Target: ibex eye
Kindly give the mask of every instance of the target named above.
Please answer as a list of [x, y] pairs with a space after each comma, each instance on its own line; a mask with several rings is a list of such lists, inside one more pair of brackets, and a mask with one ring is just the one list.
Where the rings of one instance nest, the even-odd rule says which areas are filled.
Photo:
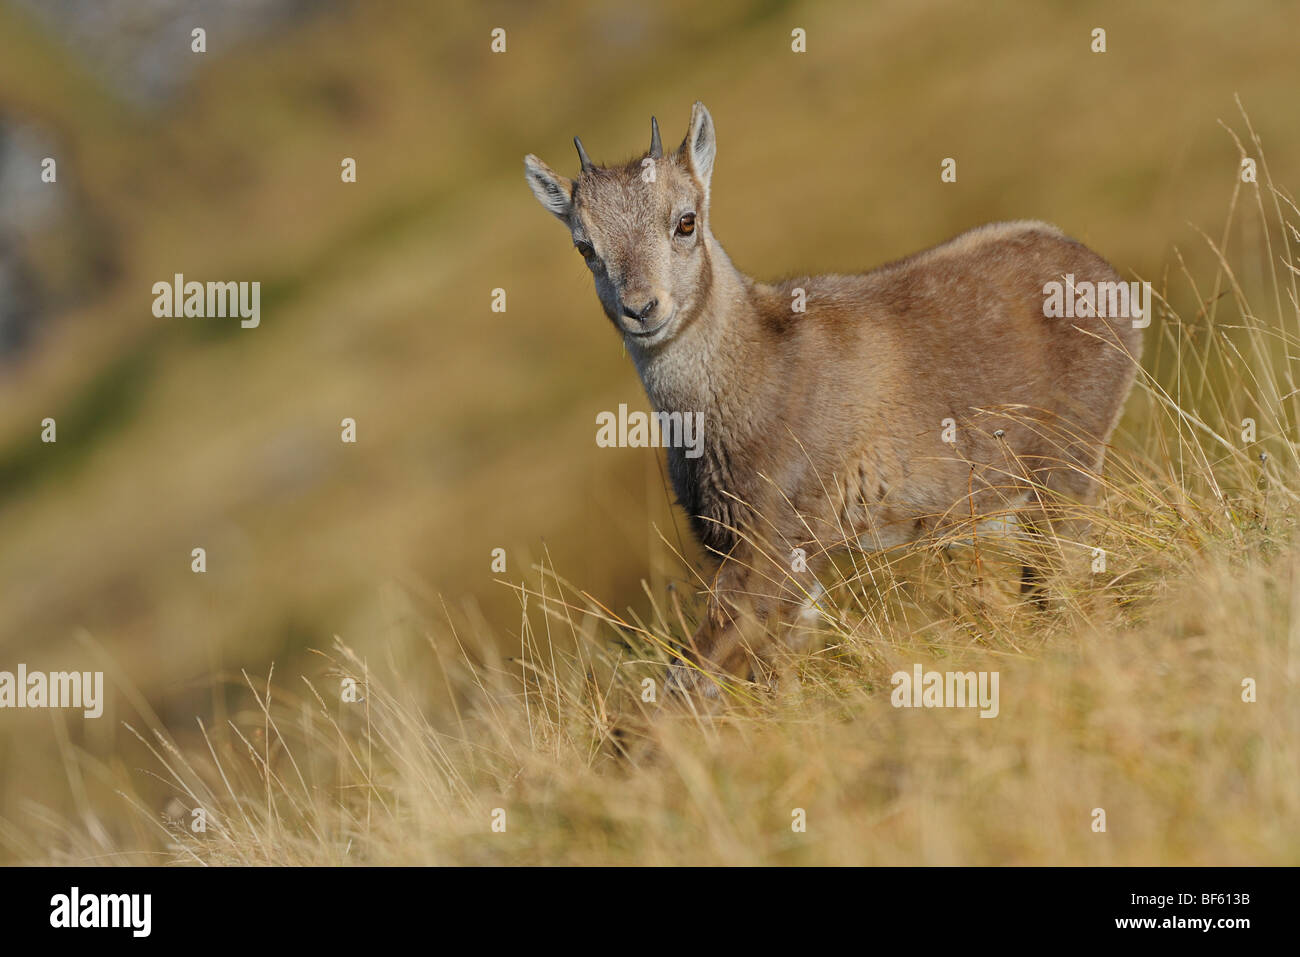
[[690, 235], [693, 231], [695, 227], [695, 213], [687, 213], [680, 218], [677, 227], [677, 234], [682, 235]]
[[595, 256], [594, 249], [589, 243], [582, 241], [578, 241], [574, 244], [582, 256], [586, 259], [590, 259]]

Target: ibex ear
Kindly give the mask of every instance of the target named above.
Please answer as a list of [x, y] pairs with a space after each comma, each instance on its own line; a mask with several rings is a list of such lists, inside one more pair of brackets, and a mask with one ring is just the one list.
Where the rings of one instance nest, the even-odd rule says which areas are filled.
[[716, 136], [713, 121], [709, 112], [702, 102], [697, 101], [693, 107], [688, 134], [678, 151], [703, 186], [707, 197], [716, 151]]
[[534, 155], [530, 154], [525, 157], [526, 178], [534, 194], [542, 205], [560, 219], [567, 221], [572, 211], [573, 181], [558, 174]]

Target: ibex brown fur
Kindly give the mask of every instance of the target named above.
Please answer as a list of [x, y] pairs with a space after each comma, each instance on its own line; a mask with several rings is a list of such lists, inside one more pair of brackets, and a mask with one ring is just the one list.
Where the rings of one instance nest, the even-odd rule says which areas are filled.
[[[1051, 226], [1037, 222], [996, 223], [861, 275], [823, 275], [762, 284], [737, 271], [712, 234], [708, 198], [717, 142], [710, 113], [697, 102], [685, 140], [675, 152], [664, 156], [655, 120], [647, 156], [614, 169], [594, 166], [576, 138], [583, 171], [573, 182], [530, 155], [525, 160], [528, 183], [542, 204], [565, 223], [591, 271], [605, 312], [622, 335], [655, 410], [703, 413], [704, 453], [692, 459], [682, 447], [668, 450], [671, 481], [696, 535], [717, 563], [707, 610], [690, 655], [707, 669], [744, 674], [768, 636], [813, 594], [828, 543], [882, 549], [997, 514], [1019, 518], [1026, 528], [1062, 527], [1045, 506], [1050, 498], [1086, 503], [1094, 499], [1105, 447], [1135, 377], [1142, 333], [1128, 317], [1047, 318], [1044, 287], [1071, 275], [1076, 284], [1120, 281], [1108, 262]], [[677, 665], [674, 681], [695, 686], [703, 671]], [[807, 570], [789, 560], [798, 548], [807, 554]], [[1036, 572], [1026, 566], [1023, 588], [1033, 591]]]

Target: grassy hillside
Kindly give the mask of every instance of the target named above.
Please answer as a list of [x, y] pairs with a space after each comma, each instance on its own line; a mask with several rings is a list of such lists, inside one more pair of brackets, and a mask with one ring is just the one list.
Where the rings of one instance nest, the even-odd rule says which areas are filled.
[[[160, 108], [133, 105], [27, 13], [0, 6], [0, 113], [46, 130], [110, 273], [45, 316], [32, 349], [0, 366], [0, 668], [105, 667], [116, 690], [99, 722], [14, 711], [0, 719], [0, 843], [12, 859], [131, 859], [177, 842], [154, 826], [170, 802], [214, 804], [226, 829], [175, 854], [211, 860], [524, 860], [1293, 862], [1296, 754], [1291, 517], [1295, 493], [1295, 209], [1283, 200], [1300, 177], [1295, 6], [1204, 3], [985, 5], [879, 4], [405, 4], [384, 15], [346, 2], [232, 50], [213, 40], [193, 82]], [[524, 187], [521, 158], [530, 151], [572, 174], [576, 132], [599, 163], [644, 150], [651, 112], [675, 144], [696, 98], [710, 105], [720, 138], [712, 201], [714, 229], [737, 265], [757, 276], [865, 269], [992, 219], [1046, 218], [1154, 285], [1170, 306], [1149, 332], [1145, 378], [1117, 435], [1106, 529], [1116, 580], [1079, 585], [1046, 622], [1025, 616], [998, 582], [974, 588], [973, 555], [906, 557], [887, 605], [848, 578], [826, 644], [797, 692], [739, 702], [731, 715], [650, 720], [621, 661], [651, 657], [650, 637], [678, 633], [698, 610], [692, 548], [653, 451], [595, 447], [595, 413], [645, 400], [566, 237]], [[894, 712], [886, 702], [893, 664], [940, 657], [1003, 668], [1009, 711], [998, 721]], [[179, 272], [196, 279], [262, 281], [262, 326], [153, 317], [151, 284]], [[375, 671], [373, 711], [321, 708], [298, 676], [334, 689], [340, 676], [319, 655], [337, 636]], [[239, 799], [219, 793], [195, 717], [218, 732], [222, 760], [268, 756], [243, 766]], [[172, 781], [124, 723], [162, 731], [195, 767]], [[41, 281], [57, 289], [66, 258], [57, 231], [30, 252]], [[481, 837], [486, 813], [504, 802], [524, 825], [493, 845]], [[1281, 190], [1240, 184], [1237, 136]], [[1089, 809], [1128, 807], [1105, 843], [1086, 829]], [[787, 805], [816, 809], [808, 841], [793, 841]], [[1273, 680], [1254, 707], [1239, 701], [1245, 675]], [[242, 673], [264, 695], [273, 662], [277, 692], [264, 715]], [[1246, 414], [1258, 420], [1260, 446], [1234, 442]], [[539, 564], [572, 583], [565, 608]], [[357, 419], [359, 443], [339, 442], [341, 418]], [[58, 419], [58, 444], [39, 442], [43, 417]], [[958, 159], [958, 183], [939, 182], [942, 158]], [[507, 53], [489, 53], [491, 28], [507, 29]], [[193, 547], [208, 549], [208, 573], [190, 573]], [[339, 182], [344, 156], [358, 160], [358, 183]], [[789, 51], [793, 27], [808, 30], [808, 53]], [[1095, 26], [1107, 29], [1108, 53], [1088, 51]], [[492, 289], [507, 290], [507, 312], [490, 311]], [[504, 575], [489, 566], [496, 546], [510, 556]]]

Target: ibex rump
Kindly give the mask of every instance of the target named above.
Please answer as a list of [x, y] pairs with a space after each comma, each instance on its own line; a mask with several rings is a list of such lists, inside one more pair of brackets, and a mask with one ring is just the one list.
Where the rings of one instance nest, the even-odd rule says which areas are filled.
[[[697, 102], [682, 146], [665, 156], [654, 119], [647, 157], [611, 169], [594, 166], [575, 137], [583, 169], [575, 182], [559, 175], [531, 154], [525, 160], [527, 179], [538, 200], [566, 225], [593, 274], [603, 310], [622, 334], [655, 410], [694, 411], [704, 415], [704, 448], [697, 459], [670, 448], [668, 458], [675, 493], [717, 568], [706, 614], [694, 638], [693, 658], [707, 668], [736, 673], [749, 666], [776, 623], [790, 620], [814, 590], [827, 543], [885, 548], [992, 515], [1018, 515], [1029, 528], [1061, 524], [1044, 503], [1051, 497], [1088, 504], [1094, 497], [1105, 448], [1135, 375], [1142, 335], [1126, 317], [1047, 318], [1044, 286], [1070, 275], [1079, 284], [1120, 280], [1108, 262], [1051, 226], [1036, 222], [997, 223], [859, 276], [825, 275], [762, 284], [738, 272], [712, 234], [708, 200], [717, 142], [711, 115]], [[697, 685], [699, 669], [677, 667], [674, 681]], [[788, 565], [795, 548], [807, 554], [806, 571]], [[1027, 566], [1023, 586], [1032, 592], [1036, 572]]]

